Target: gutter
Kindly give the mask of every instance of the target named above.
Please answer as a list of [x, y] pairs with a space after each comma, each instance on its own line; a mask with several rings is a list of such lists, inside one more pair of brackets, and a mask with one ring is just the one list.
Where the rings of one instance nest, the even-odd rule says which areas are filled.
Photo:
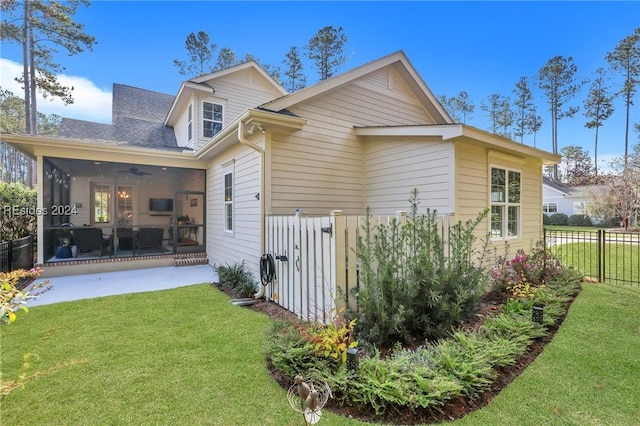
[[[260, 156], [260, 195], [260, 214], [261, 226], [260, 224], [261, 231], [260, 252], [264, 252], [264, 243], [265, 239], [264, 232], [264, 219], [265, 199], [264, 195], [265, 191], [265, 149], [262, 148], [244, 137], [245, 121], [240, 119], [238, 126], [237, 136], [238, 140], [241, 144], [245, 145], [258, 152]], [[260, 283], [258, 285], [258, 291], [253, 295], [256, 300], [264, 297], [265, 290], [265, 286]], [[265, 129], [260, 125], [253, 125], [259, 128], [262, 133], [266, 134]], [[245, 301], [243, 302], [237, 302], [243, 304], [249, 304]], [[237, 304], [233, 300], [232, 304]], [[264, 142], [266, 148], [266, 139]]]

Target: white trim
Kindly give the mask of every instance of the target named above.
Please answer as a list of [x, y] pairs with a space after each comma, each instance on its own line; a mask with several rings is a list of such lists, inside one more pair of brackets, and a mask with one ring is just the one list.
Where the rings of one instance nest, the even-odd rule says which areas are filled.
[[[223, 198], [222, 203], [223, 207], [222, 211], [223, 223], [223, 231], [227, 234], [234, 234], [235, 230], [235, 160], [231, 160], [226, 166], [223, 166], [222, 181], [222, 194]], [[230, 200], [226, 200], [227, 192], [227, 176], [231, 176], [231, 187]], [[231, 208], [231, 223], [229, 228], [228, 217], [228, 209]]]
[[[493, 241], [512, 240], [522, 238], [523, 196], [524, 198], [522, 180], [523, 174], [522, 170], [504, 166], [498, 163], [489, 163], [488, 190], [489, 220], [489, 227], [490, 239]], [[505, 171], [505, 184], [504, 201], [492, 201], [492, 172], [493, 168]], [[509, 173], [514, 172], [520, 174], [520, 201], [517, 203], [509, 203]], [[491, 235], [492, 231], [492, 221], [491, 214], [494, 206], [503, 206], [501, 223], [502, 227], [502, 234], [500, 237]], [[516, 235], [508, 235], [509, 207], [518, 207], [517, 228]]]
[[[225, 116], [226, 108], [225, 104], [217, 99], [210, 99], [202, 99], [200, 105], [201, 105], [200, 124], [200, 130], [201, 128], [200, 136], [202, 139], [209, 140], [222, 131], [225, 126]], [[215, 124], [220, 124], [220, 129], [209, 136], [205, 135], [205, 122], [211, 122]], [[211, 104], [213, 106], [214, 110], [212, 110], [212, 119], [206, 119], [204, 115], [205, 115], [205, 103]], [[221, 118], [219, 121], [214, 119], [216, 113], [215, 111], [215, 106], [219, 106], [221, 109], [221, 113], [220, 111]]]

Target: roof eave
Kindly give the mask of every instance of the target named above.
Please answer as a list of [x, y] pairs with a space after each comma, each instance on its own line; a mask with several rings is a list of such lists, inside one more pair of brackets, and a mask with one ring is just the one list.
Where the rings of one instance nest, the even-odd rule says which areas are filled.
[[195, 166], [204, 167], [195, 157], [192, 150], [180, 152], [124, 145], [107, 145], [97, 144], [93, 141], [77, 139], [68, 139], [27, 135], [3, 134], [2, 139], [30, 157], [35, 158], [39, 155], [46, 155], [55, 156], [55, 151], [73, 151], [77, 158], [82, 157], [88, 159], [101, 159], [108, 161], [105, 157], [106, 151], [112, 157], [121, 155], [134, 156], [139, 163], [143, 164], [147, 161], [155, 162], [162, 161], [162, 164], [169, 165], [173, 162], [193, 162]]
[[212, 138], [203, 146], [195, 152], [196, 158], [200, 160], [207, 160], [212, 158], [237, 143], [239, 143], [238, 136], [238, 128], [242, 122], [246, 127], [252, 124], [259, 125], [264, 130], [276, 130], [287, 132], [293, 132], [302, 129], [308, 120], [302, 118], [254, 109], [248, 109]]
[[517, 143], [508, 139], [468, 126], [461, 124], [447, 124], [443, 125], [401, 126], [360, 127], [354, 128], [356, 136], [383, 137], [434, 137], [439, 138], [444, 141], [449, 140], [454, 140], [458, 138], [470, 141], [476, 143], [481, 143], [496, 149], [507, 152], [516, 153], [523, 156], [540, 158], [544, 165], [551, 165], [560, 163], [561, 157], [557, 155], [525, 145]]

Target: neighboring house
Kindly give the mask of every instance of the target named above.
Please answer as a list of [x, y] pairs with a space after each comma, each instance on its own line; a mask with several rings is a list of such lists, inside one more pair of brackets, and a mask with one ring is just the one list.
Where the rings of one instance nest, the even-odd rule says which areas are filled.
[[[72, 273], [83, 269], [142, 267], [171, 261], [176, 257], [205, 252], [211, 264], [244, 262], [257, 276], [259, 259], [265, 248], [265, 215], [293, 215], [297, 208], [309, 215], [328, 215], [331, 210], [342, 210], [344, 215], [362, 215], [369, 206], [374, 214], [388, 214], [407, 209], [411, 189], [419, 188], [421, 212], [429, 208], [462, 221], [476, 217], [486, 207], [492, 212], [478, 232], [491, 233], [493, 246], [529, 249], [539, 237], [542, 224], [542, 167], [560, 162], [560, 157], [453, 121], [402, 52], [397, 52], [306, 88], [289, 94], [253, 61], [183, 82], [176, 97], [114, 84], [112, 125], [63, 120], [58, 138], [4, 135], [4, 140], [38, 160], [38, 208], [48, 211], [38, 218], [38, 262], [61, 273]], [[68, 258], [59, 247], [74, 244], [71, 227], [60, 226], [66, 222], [101, 230], [100, 249]], [[138, 247], [142, 228], [163, 228], [162, 246]]]
[[556, 213], [561, 213], [568, 216], [577, 215], [587, 215], [587, 203], [588, 193], [590, 186], [569, 186], [545, 177], [543, 179], [543, 197], [542, 212], [550, 216]]

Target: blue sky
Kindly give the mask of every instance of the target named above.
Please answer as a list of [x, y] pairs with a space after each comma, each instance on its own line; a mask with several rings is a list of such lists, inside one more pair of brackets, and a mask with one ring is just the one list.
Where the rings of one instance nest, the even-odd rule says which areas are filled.
[[[219, 47], [230, 47], [240, 58], [249, 52], [264, 62], [279, 67], [291, 45], [301, 47], [324, 25], [342, 26], [348, 39], [345, 51], [348, 58], [342, 70], [347, 70], [402, 49], [434, 94], [452, 96], [466, 90], [476, 105], [476, 111], [467, 124], [487, 129], [488, 121], [480, 109], [480, 103], [493, 93], [511, 96], [515, 84], [521, 76], [534, 77], [547, 60], [556, 55], [573, 56], [581, 77], [589, 78], [598, 67], [608, 67], [604, 56], [640, 24], [640, 2], [364, 2], [313, 2], [113, 1], [94, 1], [88, 9], [81, 8], [74, 20], [84, 24], [86, 32], [96, 37], [97, 43], [93, 50], [71, 57], [62, 54], [58, 59], [67, 69], [61, 79], [75, 86], [76, 105], [66, 108], [55, 102], [41, 101], [39, 107], [44, 112], [93, 121], [110, 122], [110, 94], [113, 82], [174, 94], [184, 79], [173, 64], [173, 58], [186, 59], [185, 38], [190, 32], [205, 31]], [[624, 109], [622, 101], [617, 99], [615, 113], [600, 130], [598, 157], [604, 160], [624, 153]], [[593, 155], [594, 132], [584, 127], [585, 119], [581, 111], [572, 119], [561, 120], [559, 124], [559, 146], [581, 145]], [[11, 82], [22, 54], [16, 45], [2, 44], [0, 84], [22, 97], [19, 86]], [[537, 148], [551, 150], [550, 120], [546, 102], [541, 92], [535, 88], [534, 93], [544, 124], [536, 139]], [[631, 121], [640, 122], [640, 95], [636, 94]], [[317, 81], [316, 71], [307, 60], [305, 66], [310, 82]], [[572, 103], [581, 106], [588, 88], [587, 84]], [[631, 132], [631, 145], [638, 142], [637, 134]], [[524, 142], [533, 146], [533, 136], [528, 136]]]

